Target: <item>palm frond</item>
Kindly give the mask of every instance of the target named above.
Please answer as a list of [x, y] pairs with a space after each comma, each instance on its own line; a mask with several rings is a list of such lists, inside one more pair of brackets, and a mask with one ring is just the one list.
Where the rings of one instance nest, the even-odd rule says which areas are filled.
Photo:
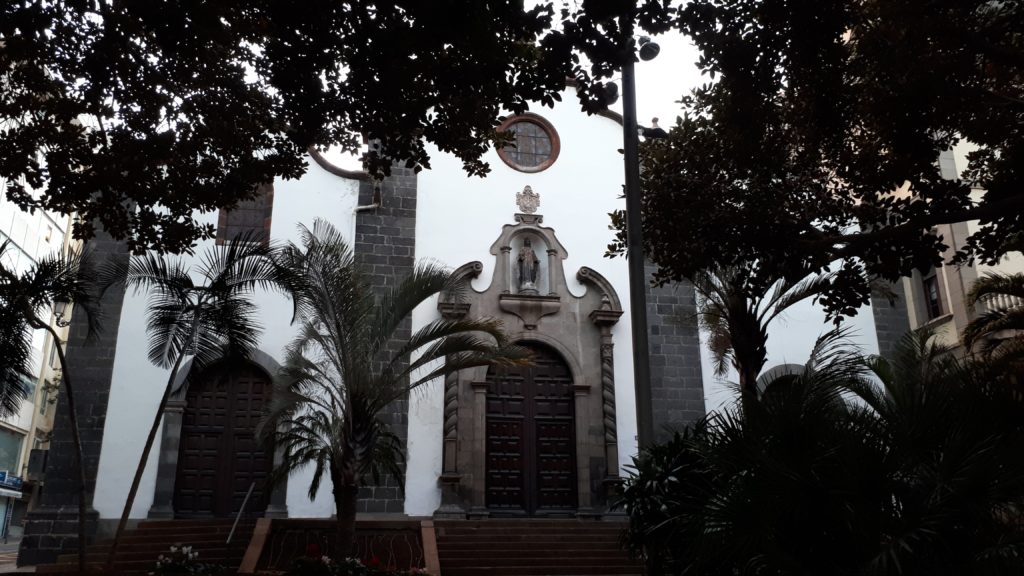
[[831, 286], [835, 278], [835, 273], [823, 273], [810, 275], [794, 285], [780, 279], [776, 284], [777, 290], [760, 305], [761, 311], [758, 319], [761, 324], [768, 324], [787, 309], [804, 300], [816, 297]]
[[988, 272], [974, 282], [966, 297], [967, 304], [972, 306], [991, 296], [1002, 295], [1024, 299], [1024, 273], [1014, 273]]
[[[972, 350], [975, 345], [998, 332], [1005, 331], [1024, 331], [1024, 305], [1016, 307], [992, 310], [982, 314], [970, 322], [965, 328], [962, 337], [965, 347]], [[999, 338], [991, 338], [990, 347], [998, 344]]]
[[31, 335], [31, 331], [24, 318], [8, 301], [0, 290], [0, 419], [16, 416], [23, 401], [28, 398], [30, 391], [28, 383], [34, 379], [31, 368], [31, 362], [33, 357]]
[[385, 292], [379, 303], [371, 337], [371, 352], [374, 356], [387, 345], [402, 322], [409, 317], [417, 306], [444, 290], [454, 287], [457, 283], [451, 272], [439, 264], [431, 262], [422, 262], [417, 264], [411, 274], [402, 279], [396, 286]]

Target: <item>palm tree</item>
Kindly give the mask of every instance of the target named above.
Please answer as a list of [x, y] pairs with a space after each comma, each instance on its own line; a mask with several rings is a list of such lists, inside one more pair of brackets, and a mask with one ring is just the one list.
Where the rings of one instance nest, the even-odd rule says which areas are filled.
[[169, 371], [165, 387], [145, 443], [107, 559], [107, 569], [111, 571], [120, 539], [123, 533], [165, 409], [184, 361], [191, 358], [191, 366], [186, 378], [190, 378], [221, 359], [238, 360], [247, 359], [258, 344], [262, 329], [256, 318], [257, 308], [251, 301], [252, 294], [262, 290], [282, 289], [287, 283], [271, 258], [272, 250], [261, 235], [243, 234], [222, 245], [215, 246], [206, 251], [192, 269], [178, 259], [170, 259], [152, 253], [132, 258], [126, 265], [111, 267], [105, 271], [105, 286], [122, 284], [128, 289], [149, 294], [147, 310], [148, 355], [150, 362]]
[[997, 363], [958, 359], [926, 332], [908, 335], [889, 359], [864, 359], [829, 334], [802, 372], [773, 376], [752, 412], [731, 410], [712, 415], [668, 444], [644, 452], [636, 461], [637, 474], [627, 481], [624, 493], [631, 523], [626, 542], [675, 574], [722, 576], [738, 574], [821, 574], [877, 576], [970, 574], [981, 576], [1024, 573], [1024, 527], [1020, 516], [1024, 504], [1024, 385]]
[[[72, 304], [78, 313], [85, 315], [90, 337], [97, 333], [99, 325], [95, 298], [96, 276], [88, 258], [82, 253], [68, 252], [44, 257], [21, 274], [0, 265], [0, 336], [4, 340], [0, 344], [3, 365], [0, 371], [3, 387], [0, 397], [2, 411], [16, 412], [18, 404], [28, 393], [20, 379], [29, 374], [26, 364], [32, 353], [27, 328], [47, 331], [53, 339], [60, 364], [75, 458], [74, 464], [78, 477], [78, 569], [83, 574], [85, 569], [86, 513], [86, 484], [81, 437], [71, 375], [59, 335], [50, 322], [50, 311], [57, 302]], [[10, 247], [9, 241], [0, 244], [0, 260]], [[15, 378], [19, 380], [19, 385], [10, 386]]]
[[337, 516], [337, 553], [343, 558], [352, 555], [358, 489], [364, 478], [385, 473], [400, 474], [401, 444], [378, 416], [383, 408], [421, 385], [464, 368], [486, 365], [523, 363], [524, 351], [508, 344], [497, 320], [436, 320], [417, 331], [405, 341], [396, 339], [396, 332], [416, 307], [442, 290], [456, 290], [451, 273], [434, 264], [422, 264], [379, 299], [354, 260], [354, 254], [337, 230], [323, 220], [317, 220], [311, 230], [301, 226], [301, 245], [290, 244], [279, 253], [278, 262], [301, 280], [292, 288], [298, 319], [298, 334], [286, 350], [286, 358], [272, 398], [272, 409], [260, 429], [283, 453], [283, 460], [272, 476], [279, 481], [307, 463], [315, 467], [309, 495], [315, 497], [325, 473], [332, 482]]
[[798, 282], [781, 279], [775, 282], [766, 294], [751, 293], [745, 280], [746, 271], [737, 267], [700, 271], [690, 279], [696, 290], [699, 321], [702, 328], [708, 332], [708, 342], [717, 376], [725, 376], [730, 365], [738, 371], [741, 399], [744, 406], [749, 406], [756, 402], [758, 397], [757, 379], [767, 359], [768, 325], [788, 308], [802, 301], [816, 296], [831, 284], [834, 274], [812, 275]]
[[713, 413], [663, 446], [651, 447], [634, 460], [635, 471], [627, 481], [623, 500], [631, 522], [625, 540], [632, 550], [647, 555], [652, 573], [721, 576], [740, 574], [853, 574], [842, 567], [856, 563], [875, 534], [865, 532], [852, 520], [866, 517], [864, 503], [875, 495], [870, 480], [882, 457], [874, 450], [870, 428], [853, 417], [854, 411], [841, 394], [847, 381], [860, 379], [865, 370], [859, 355], [848, 347], [840, 330], [822, 335], [802, 371], [775, 374], [766, 384], [760, 401], [752, 406]]
[[880, 386], [862, 382], [850, 388], [869, 409], [886, 444], [888, 494], [886, 519], [879, 549], [869, 563], [871, 574], [1008, 574], [1024, 572], [1024, 528], [1019, 519], [1024, 506], [1024, 465], [1019, 456], [1024, 447], [1024, 386], [1005, 363], [956, 357], [949, 347], [937, 343], [932, 332], [925, 330], [906, 335], [890, 360], [874, 356], [868, 363]]
[[978, 344], [983, 354], [990, 356], [997, 352], [1006, 350], [1016, 341], [1019, 345], [1020, 339], [1000, 337], [998, 333], [1005, 331], [1017, 331], [1017, 337], [1024, 333], [1024, 274], [988, 273], [974, 283], [966, 298], [969, 307], [986, 301], [1005, 299], [1004, 305], [993, 306], [968, 324], [963, 333], [963, 341], [966, 348], [972, 351]]
[[29, 388], [25, 383], [33, 378], [31, 367], [32, 349], [29, 326], [23, 314], [9, 301], [5, 289], [0, 295], [0, 418], [8, 418], [16, 415], [22, 403], [29, 395]]

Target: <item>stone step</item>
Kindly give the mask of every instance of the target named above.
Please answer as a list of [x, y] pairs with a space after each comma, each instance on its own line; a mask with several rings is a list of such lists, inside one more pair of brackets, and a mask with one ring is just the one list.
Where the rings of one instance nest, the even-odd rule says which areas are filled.
[[[122, 537], [120, 547], [155, 543], [164, 545], [168, 547], [173, 544], [181, 543], [185, 545], [199, 546], [215, 544], [225, 544], [227, 537], [227, 533], [182, 535], [176, 540], [172, 539], [169, 534], [137, 534], [129, 532]], [[245, 531], [239, 530], [232, 536], [232, 544], [242, 541], [248, 541], [252, 534], [252, 530]], [[106, 547], [112, 545], [112, 539], [105, 539], [94, 543], [95, 546]]]
[[622, 522], [603, 522], [566, 519], [540, 519], [506, 520], [502, 519], [477, 522], [448, 521], [435, 523], [440, 564], [443, 576], [561, 576], [638, 575], [642, 573], [640, 563], [630, 559], [621, 546], [621, 536], [626, 525]]
[[496, 552], [508, 551], [520, 554], [524, 552], [550, 550], [566, 550], [595, 551], [606, 550], [619, 551], [623, 549], [620, 542], [567, 541], [562, 540], [553, 542], [507, 541], [466, 541], [454, 542], [438, 541], [438, 549], [447, 552], [453, 552], [479, 550], [488, 550]]
[[[142, 560], [152, 560], [156, 562], [161, 553], [167, 556], [168, 552], [167, 548], [119, 548], [116, 562]], [[193, 549], [199, 552], [199, 562], [214, 562], [214, 559], [228, 559], [241, 553], [245, 553], [245, 549], [231, 548], [211, 548], [197, 549]], [[85, 552], [85, 562], [106, 562], [106, 556], [109, 550], [94, 549], [90, 546]], [[57, 559], [57, 564], [78, 564], [78, 553], [70, 554], [61, 554]]]
[[[125, 531], [113, 566], [118, 574], [147, 574], [155, 568], [156, 559], [162, 554], [169, 554], [171, 545], [179, 544], [189, 546], [199, 553], [198, 561], [206, 563], [217, 564], [233, 568], [239, 566], [255, 527], [255, 522], [240, 522], [229, 545], [225, 543], [234, 521], [214, 520], [185, 520], [181, 521], [148, 521], [140, 523], [136, 529]], [[37, 573], [54, 574], [77, 574], [78, 553], [59, 555], [56, 564], [37, 566]], [[101, 571], [105, 565], [112, 539], [106, 539], [88, 546], [86, 553], [87, 562]]]
[[581, 530], [543, 531], [504, 529], [486, 530], [476, 530], [464, 531], [445, 529], [435, 531], [440, 535], [450, 537], [468, 538], [481, 537], [501, 537], [509, 535], [544, 537], [555, 536], [589, 536], [597, 538], [618, 538], [623, 532], [618, 530], [612, 531], [593, 531]]
[[[138, 528], [132, 531], [134, 534], [143, 535], [153, 535], [176, 534], [187, 536], [196, 535], [222, 534], [227, 535], [231, 530], [231, 525], [199, 525], [195, 526], [178, 527], [170, 526], [146, 526]], [[242, 531], [253, 531], [255, 524], [249, 524], [240, 524], [235, 532]]]
[[[575, 546], [571, 548], [557, 549], [539, 549], [535, 548], [509, 549], [499, 550], [495, 549], [463, 548], [447, 548], [443, 549], [443, 556], [454, 561], [459, 561], [477, 558], [491, 558], [495, 559], [510, 558], [520, 558], [525, 556], [543, 558], [561, 558], [568, 557], [621, 559], [627, 557], [620, 548], [600, 548], [596, 547], [588, 548]], [[439, 553], [442, 553], [442, 549], [439, 548]]]
[[484, 564], [491, 566], [545, 566], [552, 567], [571, 566], [579, 564], [591, 564], [609, 567], [616, 567], [637, 568], [637, 564], [627, 558], [625, 553], [617, 556], [595, 556], [595, 554], [585, 553], [578, 556], [559, 556], [555, 553], [550, 554], [531, 554], [527, 556], [510, 557], [506, 556], [467, 558], [458, 558], [444, 557], [443, 568], [458, 568], [464, 566], [477, 566]]
[[441, 563], [441, 573], [445, 576], [580, 576], [601, 576], [605, 575], [626, 576], [640, 576], [643, 572], [635, 566], [627, 567], [620, 567], [599, 565], [557, 566], [523, 566], [511, 567], [480, 566], [446, 567]]

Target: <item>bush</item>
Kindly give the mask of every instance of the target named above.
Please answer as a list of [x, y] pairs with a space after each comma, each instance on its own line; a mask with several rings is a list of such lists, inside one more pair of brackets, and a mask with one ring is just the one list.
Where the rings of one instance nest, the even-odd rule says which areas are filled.
[[635, 458], [620, 503], [629, 513], [626, 546], [647, 561], [651, 575], [733, 576], [740, 573], [761, 576], [817, 575], [854, 576], [988, 576], [1024, 574], [1024, 406], [1024, 390], [1012, 374], [991, 361], [981, 364], [953, 359], [922, 334], [906, 341], [893, 362], [855, 357], [834, 351], [813, 359], [802, 374], [785, 374], [769, 382], [749, 414], [730, 411], [716, 414]]

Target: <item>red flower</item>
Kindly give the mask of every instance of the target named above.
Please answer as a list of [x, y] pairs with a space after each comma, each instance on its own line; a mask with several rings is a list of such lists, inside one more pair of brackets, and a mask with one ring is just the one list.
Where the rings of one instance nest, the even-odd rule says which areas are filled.
[[305, 553], [307, 557], [314, 558], [319, 558], [322, 556], [320, 544], [314, 542], [307, 544]]
[[374, 555], [370, 559], [367, 564], [370, 568], [371, 567], [375, 568], [380, 566], [381, 562], [380, 558]]

